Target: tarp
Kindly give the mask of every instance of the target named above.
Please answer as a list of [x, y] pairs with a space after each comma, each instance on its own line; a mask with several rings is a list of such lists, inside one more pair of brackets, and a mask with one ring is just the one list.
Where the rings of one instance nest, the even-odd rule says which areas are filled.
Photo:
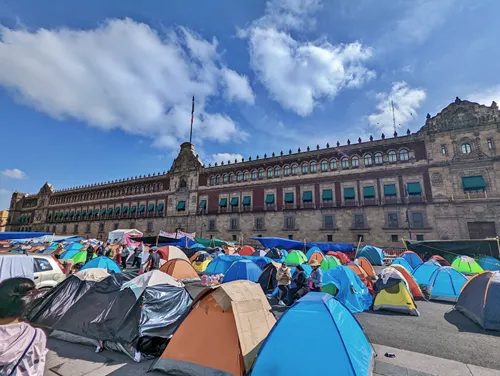
[[476, 255], [491, 256], [499, 259], [499, 243], [497, 239], [471, 240], [429, 241], [416, 241], [404, 239], [407, 248], [421, 255], [428, 253], [435, 254], [448, 258], [451, 255], [463, 255], [474, 256]]
[[[287, 375], [336, 375], [367, 376], [373, 373], [375, 353], [360, 324], [347, 308], [329, 294], [323, 293], [310, 292], [295, 303], [289, 310], [284, 313], [265, 340], [259, 353], [252, 372], [252, 376]], [[300, 345], [294, 350], [286, 351], [287, 346], [293, 346], [291, 339], [291, 333], [300, 333]]]
[[102, 256], [94, 258], [85, 264], [81, 269], [82, 270], [94, 268], [100, 268], [105, 269], [109, 272], [116, 273], [121, 273], [121, 269], [115, 261], [105, 256]]
[[415, 279], [419, 285], [423, 285], [427, 286], [434, 271], [439, 269], [440, 266], [435, 264], [434, 262], [427, 261], [419, 266], [413, 270], [412, 274]]
[[0, 232], [0, 240], [22, 239], [36, 238], [39, 237], [46, 235], [50, 235], [52, 233], [44, 232]]
[[254, 282], [258, 282], [260, 274], [263, 272], [256, 264], [251, 261], [247, 260], [239, 260], [231, 265], [225, 274], [223, 280], [224, 283], [231, 282], [237, 280], [248, 280]]
[[356, 257], [356, 258], [363, 257], [367, 259], [372, 265], [376, 265], [380, 266], [383, 265], [383, 259], [384, 257], [382, 249], [369, 245], [365, 245], [357, 250]]
[[[304, 242], [282, 238], [276, 237], [253, 237], [248, 239], [259, 241], [265, 248], [279, 247], [288, 250], [303, 250], [304, 248]], [[330, 251], [351, 252], [355, 246], [351, 243], [337, 243], [315, 242], [306, 242], [305, 247], [307, 249], [314, 247], [318, 248], [324, 252]]]
[[212, 239], [208, 239], [197, 237], [195, 237], [195, 242], [200, 244], [206, 247], [214, 247], [229, 246], [233, 246], [233, 244], [229, 242], [219, 239], [214, 238]]
[[10, 255], [0, 256], [0, 283], [7, 279], [19, 277], [27, 278], [34, 281], [34, 270], [33, 259], [25, 255]]
[[427, 287], [429, 294], [429, 300], [437, 300], [453, 302], [457, 302], [462, 287], [467, 283], [467, 278], [462, 274], [453, 268], [452, 267], [444, 266], [434, 271], [430, 279], [430, 281]]

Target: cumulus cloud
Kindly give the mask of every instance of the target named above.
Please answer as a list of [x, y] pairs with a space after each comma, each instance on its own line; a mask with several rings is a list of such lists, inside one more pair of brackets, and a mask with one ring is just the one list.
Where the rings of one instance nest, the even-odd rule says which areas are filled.
[[474, 102], [485, 105], [490, 106], [494, 100], [498, 105], [500, 102], [500, 84], [492, 87], [469, 94], [466, 98]]
[[371, 49], [357, 42], [334, 45], [325, 40], [313, 41], [298, 41], [288, 31], [311, 25], [311, 15], [321, 7], [319, 0], [271, 0], [267, 3], [265, 15], [240, 32], [240, 36], [248, 39], [251, 66], [258, 79], [268, 91], [269, 95], [283, 107], [303, 116], [309, 115], [321, 100], [334, 98], [343, 88], [359, 87], [375, 76], [374, 72], [365, 66], [366, 61], [370, 59], [373, 53]]
[[209, 111], [207, 103], [211, 98], [222, 97], [253, 104], [253, 93], [247, 78], [226, 67], [217, 51], [218, 43], [216, 39], [207, 40], [187, 28], [170, 29], [161, 35], [147, 25], [128, 19], [108, 21], [98, 28], [89, 30], [73, 30], [64, 28], [51, 30], [42, 29], [32, 32], [22, 29], [0, 28], [0, 84], [12, 89], [22, 101], [55, 118], [75, 118], [102, 129], [119, 129], [132, 134], [149, 137], [155, 140], [154, 145], [165, 147], [178, 147], [180, 140], [185, 140], [188, 134], [191, 115], [191, 98], [194, 94], [196, 101], [195, 116], [196, 138], [223, 141], [244, 139], [246, 135], [228, 115]]
[[219, 163], [223, 162], [226, 163], [229, 161], [233, 164], [236, 159], [239, 163], [243, 157], [241, 154], [227, 153], [215, 153], [217, 154], [212, 154], [210, 158], [209, 159], [209, 163]]
[[5, 169], [1, 171], [0, 172], [3, 176], [14, 179], [22, 179], [26, 178], [26, 174], [22, 171], [18, 169], [14, 168], [16, 169]]
[[394, 105], [394, 112], [397, 129], [401, 128], [417, 116], [417, 111], [426, 97], [425, 90], [418, 88], [412, 88], [405, 82], [394, 82], [389, 93], [385, 92], [377, 93], [376, 98], [377, 101], [376, 112], [368, 116], [368, 121], [374, 128], [383, 132], [390, 136], [393, 132], [393, 116], [391, 99]]

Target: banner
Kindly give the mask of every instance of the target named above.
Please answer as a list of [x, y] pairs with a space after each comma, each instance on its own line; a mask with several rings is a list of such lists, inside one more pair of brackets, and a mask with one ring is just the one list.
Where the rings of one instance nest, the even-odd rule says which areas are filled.
[[191, 233], [181, 232], [183, 231], [174, 232], [170, 232], [160, 231], [159, 236], [164, 237], [166, 237], [176, 239], [181, 239], [185, 237], [194, 240], [196, 234], [195, 232]]

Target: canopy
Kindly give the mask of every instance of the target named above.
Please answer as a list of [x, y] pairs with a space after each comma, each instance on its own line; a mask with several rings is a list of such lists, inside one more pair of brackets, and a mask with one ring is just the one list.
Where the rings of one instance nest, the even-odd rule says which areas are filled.
[[[282, 238], [276, 237], [253, 237], [249, 239], [260, 241], [259, 242], [266, 248], [279, 247], [287, 250], [291, 250], [295, 249], [304, 250], [304, 242]], [[325, 252], [332, 251], [351, 252], [355, 246], [351, 243], [339, 243], [317, 242], [306, 242], [305, 248], [308, 249], [312, 247], [316, 247]]]
[[93, 259], [86, 263], [81, 269], [82, 270], [96, 268], [100, 268], [105, 269], [109, 272], [117, 273], [121, 273], [121, 269], [120, 268], [116, 263], [116, 262], [109, 258], [104, 256], [100, 256]]

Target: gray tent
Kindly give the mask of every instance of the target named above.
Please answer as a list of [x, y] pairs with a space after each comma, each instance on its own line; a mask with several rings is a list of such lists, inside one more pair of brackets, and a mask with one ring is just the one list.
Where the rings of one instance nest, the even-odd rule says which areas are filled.
[[496, 330], [500, 330], [500, 310], [497, 308], [500, 307], [500, 272], [496, 271], [489, 271], [477, 275], [471, 279], [462, 289], [455, 308], [469, 318], [477, 323], [485, 329]]

